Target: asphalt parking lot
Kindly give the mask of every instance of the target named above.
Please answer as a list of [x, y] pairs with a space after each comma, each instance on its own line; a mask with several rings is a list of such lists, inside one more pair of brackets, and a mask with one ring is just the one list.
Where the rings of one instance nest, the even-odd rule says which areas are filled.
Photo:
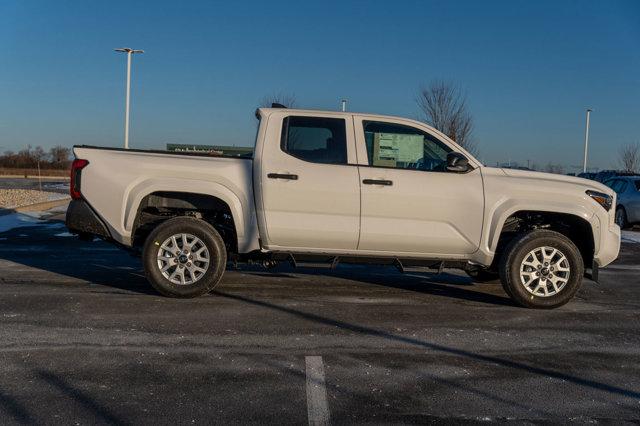
[[104, 242], [83, 242], [67, 235], [61, 221], [15, 229], [0, 234], [0, 416], [2, 423], [157, 424], [229, 423], [426, 423], [445, 419], [466, 423], [508, 420], [537, 422], [638, 422], [640, 414], [640, 244], [624, 244], [620, 260], [602, 272], [599, 285], [587, 280], [573, 303], [553, 311], [534, 311], [513, 306], [498, 284], [476, 284], [458, 273], [402, 275], [390, 268], [339, 267], [336, 271], [279, 268], [272, 272], [256, 267], [228, 271], [219, 287], [208, 297], [177, 301], [156, 295], [146, 282], [137, 259]]

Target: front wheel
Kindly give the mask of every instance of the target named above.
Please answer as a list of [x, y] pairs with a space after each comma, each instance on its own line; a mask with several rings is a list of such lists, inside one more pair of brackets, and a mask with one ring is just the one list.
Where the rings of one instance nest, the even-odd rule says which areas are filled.
[[218, 232], [208, 223], [198, 219], [187, 217], [176, 217], [168, 220], [157, 226], [150, 234], [145, 243], [143, 251], [143, 261], [146, 277], [153, 287], [164, 296], [180, 298], [188, 298], [195, 297], [208, 293], [220, 280], [225, 270], [227, 258], [225, 244]]
[[583, 260], [580, 252], [573, 242], [558, 232], [546, 230], [534, 230], [513, 239], [505, 249], [500, 262], [500, 275], [503, 287], [509, 296], [518, 304], [526, 307], [549, 309], [565, 305], [575, 294], [581, 285], [584, 272]]

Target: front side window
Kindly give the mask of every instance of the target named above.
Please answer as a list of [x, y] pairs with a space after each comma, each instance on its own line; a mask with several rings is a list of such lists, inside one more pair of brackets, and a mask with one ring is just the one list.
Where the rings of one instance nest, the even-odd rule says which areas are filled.
[[284, 119], [281, 138], [281, 147], [283, 151], [293, 156], [308, 162], [330, 164], [347, 164], [346, 128], [344, 119], [291, 116]]
[[363, 125], [369, 165], [373, 166], [430, 171], [445, 171], [447, 154], [453, 151], [449, 147], [426, 132], [407, 126], [382, 122], [364, 121]]

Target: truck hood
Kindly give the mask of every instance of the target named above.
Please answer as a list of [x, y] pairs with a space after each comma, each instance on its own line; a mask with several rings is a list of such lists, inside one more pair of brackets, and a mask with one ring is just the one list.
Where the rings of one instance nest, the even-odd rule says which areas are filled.
[[557, 184], [557, 186], [561, 186], [574, 187], [579, 187], [584, 188], [585, 191], [589, 189], [614, 196], [614, 192], [608, 187], [596, 181], [576, 177], [557, 174], [531, 171], [524, 170], [489, 168], [486, 169], [492, 169], [495, 171], [499, 171], [507, 177], [524, 181], [528, 181], [531, 183], [538, 182], [542, 185], [549, 184]]

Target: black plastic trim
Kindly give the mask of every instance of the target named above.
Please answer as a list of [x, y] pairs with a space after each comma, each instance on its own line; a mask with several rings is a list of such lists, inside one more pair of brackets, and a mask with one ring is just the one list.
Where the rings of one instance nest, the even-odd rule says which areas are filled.
[[85, 200], [80, 199], [78, 200], [72, 200], [69, 204], [66, 214], [65, 224], [71, 232], [81, 234], [88, 234], [97, 236], [108, 239], [112, 239], [107, 227]]

